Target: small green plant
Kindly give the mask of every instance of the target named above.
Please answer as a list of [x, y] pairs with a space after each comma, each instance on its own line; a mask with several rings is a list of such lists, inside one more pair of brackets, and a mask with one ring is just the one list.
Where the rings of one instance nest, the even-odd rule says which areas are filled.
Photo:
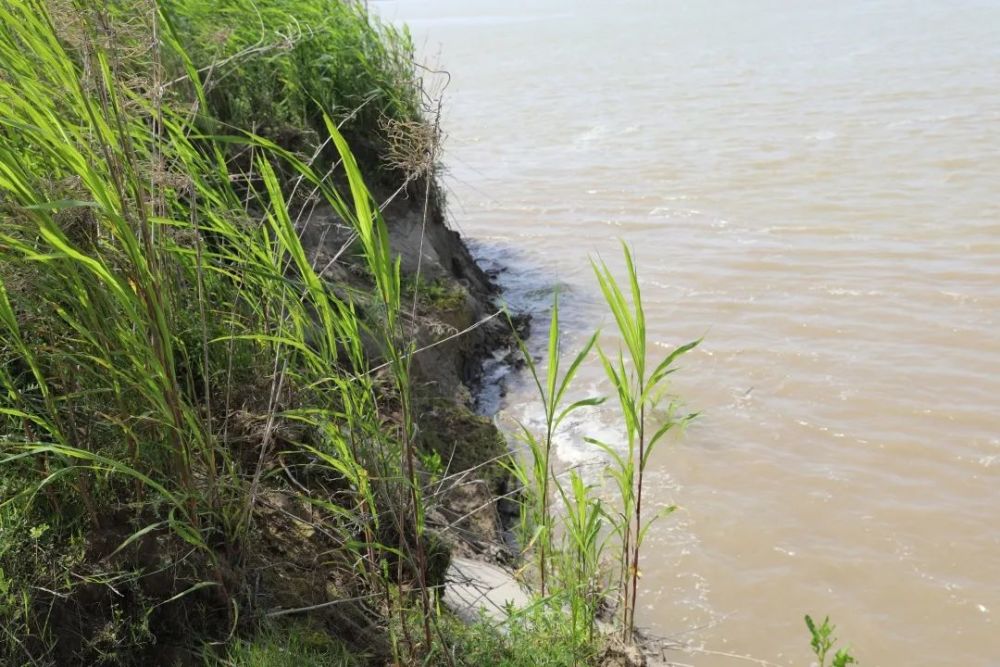
[[439, 479], [445, 472], [445, 465], [439, 452], [435, 451], [426, 452], [418, 451], [418, 457], [423, 468], [429, 474], [435, 479]]
[[417, 305], [435, 312], [445, 312], [452, 311], [460, 307], [465, 303], [466, 293], [457, 285], [442, 279], [428, 280], [418, 276], [406, 279], [401, 283], [402, 296]]
[[[593, 267], [606, 302], [611, 311], [623, 344], [611, 357], [599, 345], [598, 350], [605, 372], [617, 395], [625, 434], [626, 446], [624, 454], [610, 444], [591, 438], [587, 440], [600, 448], [612, 461], [610, 472], [621, 496], [621, 512], [612, 515], [615, 532], [621, 540], [621, 557], [619, 561], [619, 587], [622, 641], [631, 642], [634, 634], [642, 545], [649, 528], [655, 519], [673, 511], [672, 506], [649, 517], [644, 515], [643, 498], [645, 472], [655, 447], [669, 431], [694, 419], [695, 414], [677, 416], [675, 404], [666, 397], [667, 377], [675, 371], [673, 364], [677, 359], [698, 345], [700, 340], [679, 346], [653, 365], [648, 362], [647, 333], [639, 280], [632, 250], [622, 241], [630, 299], [626, 295], [605, 262], [594, 262]], [[657, 424], [649, 423], [655, 415]]]
[[253, 639], [238, 639], [230, 645], [224, 657], [218, 657], [207, 651], [204, 663], [206, 667], [355, 667], [364, 663], [351, 653], [347, 648], [332, 638], [325, 629], [304, 623], [292, 623], [284, 626], [262, 629]]
[[[827, 667], [827, 658], [836, 643], [837, 639], [833, 636], [836, 626], [830, 624], [828, 615], [820, 625], [816, 624], [810, 615], [805, 615], [805, 623], [811, 635], [811, 647], [817, 659], [819, 667]], [[846, 667], [857, 662], [855, 658], [851, 656], [848, 649], [838, 649], [833, 655], [829, 667]]]
[[551, 484], [555, 476], [552, 466], [553, 438], [558, 428], [570, 414], [583, 407], [597, 405], [604, 401], [600, 398], [585, 398], [563, 407], [563, 401], [574, 377], [596, 341], [596, 332], [586, 343], [573, 359], [566, 371], [560, 376], [560, 350], [562, 341], [559, 323], [558, 293], [554, 298], [549, 330], [546, 375], [542, 377], [529, 350], [520, 338], [515, 337], [537, 391], [544, 412], [544, 434], [538, 436], [523, 423], [519, 423], [519, 435], [528, 448], [530, 470], [515, 464], [511, 470], [524, 487], [530, 489], [531, 504], [521, 529], [529, 528], [535, 532], [526, 543], [537, 548], [540, 591], [543, 598], [547, 593], [553, 547], [551, 504]]
[[223, 3], [207, 3], [196, 0], [167, 0], [159, 4], [194, 62], [209, 69], [204, 78], [205, 97], [213, 118], [210, 122], [241, 129], [250, 129], [289, 148], [313, 151], [309, 144], [325, 138], [324, 115], [331, 115], [349, 135], [364, 134], [369, 140], [384, 133], [386, 119], [401, 123], [417, 122], [420, 108], [412, 61], [412, 42], [408, 31], [380, 21], [360, 0], [318, 3], [301, 0], [233, 0]]

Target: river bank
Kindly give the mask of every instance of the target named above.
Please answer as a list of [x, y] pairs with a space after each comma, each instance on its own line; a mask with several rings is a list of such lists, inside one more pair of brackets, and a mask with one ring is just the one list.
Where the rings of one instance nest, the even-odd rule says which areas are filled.
[[[91, 4], [67, 14], [60, 3], [4, 3], [0, 53], [11, 70], [2, 87], [0, 262], [0, 455], [0, 663], [33, 665], [482, 664], [579, 663], [583, 644], [559, 603], [497, 626], [482, 621], [466, 626], [438, 605], [452, 558], [517, 563], [505, 533], [518, 509], [509, 447], [484, 405], [500, 395], [495, 370], [514, 365], [512, 327], [525, 337], [526, 318], [502, 314], [495, 285], [447, 223], [436, 177], [439, 130], [424, 107], [407, 35], [376, 22], [359, 2], [318, 7], [282, 0], [206, 12], [199, 3], [167, 2], [148, 11]], [[259, 17], [261, 35], [247, 28], [248, 15]]]
[[[567, 366], [554, 302], [542, 356], [527, 335], [525, 313], [504, 313], [494, 279], [505, 267], [484, 271], [448, 223], [440, 181], [440, 107], [427, 94], [407, 31], [380, 23], [360, 1], [317, 5], [297, 0], [266, 0], [209, 10], [202, 3], [172, 0], [145, 7], [8, 0], [1, 6], [0, 59], [10, 64], [0, 82], [0, 456], [0, 662], [33, 665], [391, 665], [616, 666], [643, 664], [636, 648], [641, 546], [651, 518], [641, 510], [647, 452], [671, 428], [689, 420], [669, 410], [648, 420], [675, 360], [696, 344], [676, 348], [646, 375], [645, 323], [632, 251], [624, 245], [625, 274], [596, 262], [594, 268], [619, 332], [626, 341], [608, 375], [617, 387], [623, 448], [601, 443], [618, 496], [603, 497], [576, 471], [556, 470], [561, 424], [570, 413], [603, 403], [596, 396], [567, 404], [572, 377], [596, 346], [596, 333]], [[521, 425], [516, 452], [489, 416], [501, 404], [503, 375], [522, 364], [537, 388], [543, 422]], [[531, 304], [551, 295], [546, 279], [513, 299]], [[479, 617], [482, 596], [499, 615]]]
[[[68, 14], [60, 3], [5, 2], [0, 41], [5, 67], [0, 136], [1, 187], [0, 261], [0, 462], [0, 662], [7, 664], [180, 664], [280, 662], [287, 650], [350, 664], [421, 661], [439, 649], [411, 617], [429, 614], [452, 552], [476, 553], [502, 542], [493, 498], [506, 494], [505, 442], [491, 422], [471, 409], [482, 360], [508, 340], [509, 323], [496, 312], [495, 288], [444, 219], [426, 138], [405, 36], [370, 19], [360, 2], [321, 8], [277, 0], [207, 14], [199, 4], [164, 2], [149, 11], [87, 4]], [[250, 14], [260, 17], [260, 35], [246, 27]]]

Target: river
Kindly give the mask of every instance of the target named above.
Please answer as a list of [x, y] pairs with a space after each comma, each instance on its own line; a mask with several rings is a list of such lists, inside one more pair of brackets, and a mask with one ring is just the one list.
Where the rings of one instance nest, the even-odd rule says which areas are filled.
[[[444, 99], [445, 163], [452, 218], [487, 261], [504, 263], [512, 297], [544, 311], [554, 285], [561, 287], [569, 349], [595, 325], [609, 325], [588, 261], [598, 253], [619, 267], [619, 237], [637, 249], [652, 342], [665, 348], [703, 336], [703, 344], [684, 359], [671, 388], [700, 418], [681, 439], [657, 451], [653, 463], [652, 502], [682, 507], [652, 531], [643, 566], [640, 623], [689, 647], [670, 656], [676, 663], [704, 667], [754, 664], [721, 654], [747, 655], [782, 666], [810, 664], [803, 614], [830, 615], [864, 666], [1000, 666], [1000, 104], [1000, 2], [993, 0], [815, 0], [621, 0], [400, 0], [375, 3], [384, 17], [410, 25], [422, 59], [451, 73]], [[583, 433], [613, 437], [613, 410], [603, 408], [573, 422], [560, 439], [559, 456], [566, 465], [589, 460]], [[537, 401], [516, 382], [504, 400], [500, 419], [537, 419]], [[580, 390], [608, 391], [597, 362], [582, 370]]]

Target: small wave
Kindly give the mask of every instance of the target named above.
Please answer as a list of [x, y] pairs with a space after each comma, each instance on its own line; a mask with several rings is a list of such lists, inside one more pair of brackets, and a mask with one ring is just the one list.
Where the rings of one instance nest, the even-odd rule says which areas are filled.
[[806, 136], [807, 139], [818, 142], [825, 142], [833, 140], [839, 136], [837, 132], [830, 130], [822, 130]]
[[531, 23], [560, 20], [570, 17], [570, 14], [540, 14], [538, 15], [506, 15], [484, 16], [449, 16], [430, 18], [421, 18], [417, 17], [407, 19], [406, 23], [410, 28], [419, 27], [448, 26], [482, 26]]
[[702, 214], [701, 210], [690, 208], [677, 208], [665, 206], [660, 206], [654, 208], [649, 211], [648, 215], [652, 216], [675, 217], [691, 217]]

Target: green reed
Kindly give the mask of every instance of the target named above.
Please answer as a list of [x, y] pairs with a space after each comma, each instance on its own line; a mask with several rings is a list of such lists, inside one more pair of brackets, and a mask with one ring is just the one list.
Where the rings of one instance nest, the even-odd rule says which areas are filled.
[[[601, 404], [604, 398], [588, 398], [562, 407], [563, 400], [578, 370], [598, 340], [596, 332], [573, 358], [567, 372], [560, 377], [560, 344], [558, 297], [554, 302], [548, 340], [548, 366], [544, 381], [523, 341], [520, 347], [544, 411], [544, 431], [538, 435], [520, 423], [520, 436], [527, 446], [527, 458], [513, 470], [530, 498], [522, 513], [522, 534], [537, 552], [541, 595], [569, 607], [574, 645], [579, 648], [593, 641], [596, 624], [606, 597], [615, 592], [621, 641], [630, 642], [634, 636], [641, 548], [651, 523], [674, 508], [660, 511], [652, 517], [643, 512], [643, 487], [651, 453], [667, 433], [694, 418], [694, 414], [678, 416], [674, 405], [666, 397], [666, 381], [677, 359], [697, 345], [698, 341], [680, 346], [651, 366], [647, 360], [646, 326], [637, 271], [631, 251], [623, 245], [627, 274], [626, 290], [603, 262], [594, 262], [595, 273], [623, 345], [613, 357], [597, 346], [601, 364], [615, 393], [624, 434], [625, 450], [586, 436], [584, 440], [596, 446], [611, 464], [605, 472], [616, 485], [617, 503], [601, 502], [594, 484], [588, 483], [577, 469], [557, 475], [552, 458], [553, 437], [567, 416], [576, 410]], [[563, 505], [557, 532], [549, 495], [555, 491]]]
[[543, 379], [531, 354], [522, 340], [516, 337], [521, 353], [538, 393], [544, 416], [544, 432], [537, 435], [523, 423], [518, 422], [520, 438], [528, 448], [529, 469], [514, 464], [512, 471], [524, 487], [529, 490], [530, 506], [523, 525], [533, 531], [528, 543], [537, 549], [540, 590], [542, 596], [546, 596], [554, 542], [551, 506], [551, 487], [556, 475], [553, 469], [552, 451], [554, 437], [559, 427], [569, 415], [581, 408], [599, 404], [603, 399], [587, 398], [563, 406], [563, 400], [574, 378], [596, 341], [595, 333], [574, 357], [566, 371], [560, 375], [561, 335], [559, 323], [559, 304], [557, 295], [553, 302], [549, 327], [546, 371]]
[[632, 251], [623, 243], [628, 295], [603, 260], [592, 263], [601, 291], [614, 319], [622, 344], [614, 355], [609, 356], [602, 347], [598, 347], [601, 363], [617, 397], [626, 445], [624, 455], [610, 444], [587, 438], [614, 462], [610, 472], [621, 497], [620, 513], [615, 514], [615, 532], [621, 541], [621, 557], [618, 564], [622, 640], [631, 642], [635, 629], [635, 610], [637, 606], [641, 548], [650, 526], [663, 512], [651, 516], [643, 514], [643, 497], [645, 473], [653, 451], [667, 433], [697, 416], [690, 414], [678, 417], [672, 403], [664, 406], [668, 376], [674, 372], [674, 362], [701, 342], [696, 341], [677, 347], [658, 361], [648, 361], [647, 330], [639, 280]]

